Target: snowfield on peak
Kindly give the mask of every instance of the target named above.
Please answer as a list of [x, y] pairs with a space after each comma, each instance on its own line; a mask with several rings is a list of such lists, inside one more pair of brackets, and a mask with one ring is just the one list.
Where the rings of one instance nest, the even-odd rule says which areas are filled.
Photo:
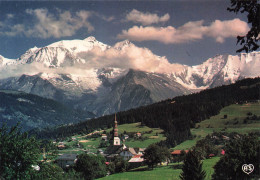
[[28, 50], [18, 59], [8, 59], [0, 56], [0, 89], [5, 89], [22, 91], [53, 99], [68, 105], [95, 113], [97, 115], [102, 115], [137, 107], [148, 104], [179, 95], [186, 94], [204, 89], [231, 83], [243, 78], [260, 76], [260, 52], [244, 53], [237, 55], [220, 55], [210, 58], [200, 65], [191, 66], [179, 64], [172, 64], [166, 58], [157, 55], [147, 48], [136, 46], [128, 40], [122, 41], [110, 46], [98, 41], [92, 36], [82, 40], [65, 40], [53, 43], [47, 46], [39, 48], [35, 47]]
[[83, 40], [64, 40], [48, 45], [48, 47], [57, 47], [64, 48], [71, 51], [72, 52], [76, 54], [82, 52], [90, 51], [91, 50], [95, 47], [98, 47], [103, 51], [109, 48], [110, 46], [107, 45], [96, 40], [95, 37], [91, 36]]
[[10, 65], [16, 64], [16, 60], [12, 59], [9, 59], [4, 57], [0, 55], [0, 68], [3, 67]]

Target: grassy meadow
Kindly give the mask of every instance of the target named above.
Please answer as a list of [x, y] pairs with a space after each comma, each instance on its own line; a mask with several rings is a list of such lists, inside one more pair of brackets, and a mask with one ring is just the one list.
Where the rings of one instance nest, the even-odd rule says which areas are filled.
[[[149, 145], [166, 139], [166, 138], [163, 133], [164, 132], [162, 129], [156, 128], [150, 128], [146, 126], [141, 126], [141, 124], [139, 123], [131, 123], [133, 124], [128, 124], [118, 125], [119, 134], [123, 134], [124, 132], [131, 133], [135, 133], [139, 132], [142, 134], [142, 138], [138, 139], [130, 138], [126, 140], [125, 141], [126, 146], [133, 147], [137, 147], [144, 148], [149, 146]], [[76, 153], [77, 154], [83, 153], [85, 151], [96, 153], [98, 149], [102, 149], [104, 150], [106, 148], [99, 148], [99, 146], [101, 142], [101, 137], [97, 137], [93, 138], [90, 134], [86, 135], [76, 135], [66, 139], [66, 140], [62, 142], [67, 146], [67, 148], [59, 151], [60, 154]], [[102, 134], [104, 131], [109, 132], [113, 129], [111, 128], [99, 131], [98, 134]]]
[[[260, 120], [250, 120], [249, 119], [247, 123], [244, 123], [244, 119], [249, 116], [247, 114], [250, 112], [256, 116], [260, 116], [260, 104], [258, 101], [258, 103], [236, 104], [231, 105], [226, 107], [221, 110], [219, 114], [201, 122], [196, 124], [196, 128], [191, 129], [191, 131], [192, 135], [196, 136], [195, 138], [191, 140], [187, 140], [173, 148], [176, 149], [188, 149], [195, 145], [197, 141], [212, 133], [213, 132], [225, 131], [226, 132], [235, 132], [243, 134], [247, 133], [252, 132], [260, 131]], [[224, 116], [225, 115], [228, 117], [224, 118]]]
[[[138, 169], [127, 172], [115, 174], [101, 178], [99, 179], [102, 180], [179, 180], [180, 173], [182, 172], [181, 167], [182, 163], [172, 163], [167, 166], [159, 166], [153, 170], [147, 170], [146, 166]], [[203, 162], [203, 170], [205, 170], [206, 174], [206, 180], [210, 180], [212, 175], [214, 171], [213, 166], [218, 162], [219, 158], [220, 157], [216, 157], [209, 159], [205, 159]]]

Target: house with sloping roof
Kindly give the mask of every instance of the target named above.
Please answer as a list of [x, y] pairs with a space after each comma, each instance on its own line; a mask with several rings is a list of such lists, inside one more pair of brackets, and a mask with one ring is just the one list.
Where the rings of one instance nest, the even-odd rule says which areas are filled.
[[181, 152], [184, 151], [186, 153], [190, 152], [188, 151], [190, 150], [175, 150], [172, 152], [170, 153], [174, 156], [177, 155], [181, 155]]
[[137, 154], [137, 153], [134, 148], [128, 147], [130, 148], [126, 148], [121, 151], [119, 155], [125, 160], [129, 160], [130, 159], [135, 155]]
[[101, 136], [101, 140], [106, 141], [107, 141], [107, 135], [106, 134], [102, 134]]
[[142, 134], [139, 132], [138, 132], [134, 135], [137, 137], [141, 137]]
[[174, 160], [174, 158], [182, 156], [182, 151], [185, 151], [183, 152], [187, 153], [190, 151], [188, 150], [173, 150], [175, 151], [171, 152], [171, 154], [173, 158]]
[[144, 159], [142, 154], [138, 154], [140, 155], [135, 155], [128, 161], [131, 168], [139, 167], [143, 165], [144, 165]]
[[77, 154], [63, 154], [59, 156], [55, 161], [60, 167], [64, 169], [65, 168], [67, 168], [75, 163], [76, 163], [77, 159]]

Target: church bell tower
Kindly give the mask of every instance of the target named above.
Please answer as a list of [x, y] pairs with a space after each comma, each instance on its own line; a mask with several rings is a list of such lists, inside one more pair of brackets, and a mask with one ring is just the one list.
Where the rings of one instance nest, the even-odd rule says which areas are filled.
[[114, 134], [113, 145], [115, 146], [119, 146], [120, 144], [120, 138], [118, 136], [118, 130], [117, 125], [116, 114], [115, 114], [114, 129]]

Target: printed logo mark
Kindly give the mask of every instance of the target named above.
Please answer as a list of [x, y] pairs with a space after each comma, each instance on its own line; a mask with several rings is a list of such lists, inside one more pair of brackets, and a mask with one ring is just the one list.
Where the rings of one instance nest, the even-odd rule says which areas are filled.
[[253, 164], [244, 164], [242, 167], [243, 172], [249, 175], [249, 174], [253, 172], [254, 168]]

